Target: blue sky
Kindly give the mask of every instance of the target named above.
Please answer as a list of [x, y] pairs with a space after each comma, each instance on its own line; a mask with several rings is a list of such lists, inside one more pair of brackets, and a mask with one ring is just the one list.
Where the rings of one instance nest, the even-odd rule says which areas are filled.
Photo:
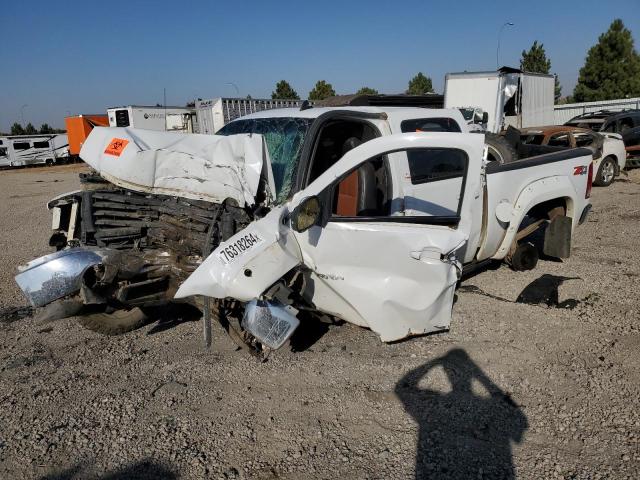
[[234, 82], [243, 96], [250, 94], [255, 98], [269, 96], [277, 80], [287, 79], [303, 98], [318, 79], [327, 79], [338, 93], [352, 93], [365, 84], [386, 93], [402, 92], [413, 74], [422, 71], [433, 79], [436, 91], [442, 91], [446, 72], [495, 69], [497, 34], [504, 21], [516, 24], [503, 30], [500, 63], [518, 66], [521, 51], [537, 40], [543, 43], [563, 86], [563, 94], [571, 93], [587, 51], [615, 18], [622, 18], [640, 48], [640, 0], [474, 1], [313, 1], [135, 1], [33, 1], [25, 2], [5, 2], [0, 11], [0, 130], [7, 131], [13, 121], [20, 121], [22, 104], [25, 120], [37, 126], [45, 122], [60, 128], [67, 113], [101, 113], [111, 106], [161, 103], [165, 87], [168, 104], [182, 105], [195, 97], [235, 96]]

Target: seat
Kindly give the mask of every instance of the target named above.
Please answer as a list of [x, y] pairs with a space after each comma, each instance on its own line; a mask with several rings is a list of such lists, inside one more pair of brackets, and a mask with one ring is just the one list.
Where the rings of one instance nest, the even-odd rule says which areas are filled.
[[[338, 186], [336, 214], [340, 216], [368, 216], [375, 215], [377, 211], [377, 185], [374, 167], [371, 163], [365, 163], [360, 167], [344, 179]], [[361, 144], [361, 140], [355, 137], [350, 137], [343, 143], [342, 155]]]
[[336, 214], [340, 216], [372, 216], [379, 215], [378, 203], [377, 184], [374, 167], [371, 163], [366, 163], [360, 167], [348, 176], [338, 185], [338, 189]]

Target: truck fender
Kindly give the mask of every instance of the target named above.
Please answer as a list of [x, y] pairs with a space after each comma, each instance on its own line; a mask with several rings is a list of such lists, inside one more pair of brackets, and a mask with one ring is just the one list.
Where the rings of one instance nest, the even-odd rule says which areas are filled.
[[302, 255], [298, 243], [289, 227], [282, 222], [288, 211], [284, 206], [273, 209], [263, 218], [253, 222], [245, 228], [218, 246], [204, 261], [182, 284], [176, 293], [175, 298], [183, 298], [195, 295], [200, 295], [221, 299], [230, 297], [243, 301], [249, 301], [258, 297], [285, 274], [301, 262]]
[[[524, 188], [512, 209], [509, 220], [509, 226], [501, 243], [497, 251], [491, 258], [496, 259], [502, 259], [507, 255], [524, 217], [533, 207], [543, 202], [559, 198], [566, 198], [571, 199], [575, 194], [575, 190], [570, 180], [565, 176], [552, 176], [535, 181]], [[577, 220], [573, 214], [573, 203], [570, 199], [567, 203], [567, 216], [573, 217], [573, 228], [575, 228]], [[500, 213], [504, 216], [504, 211]]]

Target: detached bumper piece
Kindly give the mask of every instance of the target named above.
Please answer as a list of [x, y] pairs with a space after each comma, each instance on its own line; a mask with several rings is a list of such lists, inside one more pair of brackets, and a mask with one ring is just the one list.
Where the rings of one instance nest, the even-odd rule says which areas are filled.
[[20, 272], [15, 278], [19, 286], [33, 307], [40, 307], [78, 291], [82, 284], [83, 276], [87, 269], [102, 262], [104, 254], [99, 250], [84, 248], [75, 248], [77, 249], [62, 250], [58, 252], [35, 259], [25, 266], [19, 268]]
[[279, 348], [288, 340], [299, 325], [299, 321], [293, 313], [296, 310], [289, 307], [260, 300], [254, 300], [246, 304], [244, 316], [242, 322], [243, 327], [264, 345], [274, 350]]

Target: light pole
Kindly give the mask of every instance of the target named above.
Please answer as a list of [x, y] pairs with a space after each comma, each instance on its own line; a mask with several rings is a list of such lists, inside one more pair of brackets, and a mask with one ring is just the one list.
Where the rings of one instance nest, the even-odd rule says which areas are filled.
[[23, 104], [21, 107], [21, 125], [24, 125], [24, 109], [29, 106], [27, 104]]
[[231, 82], [225, 82], [225, 85], [230, 85], [234, 87], [236, 91], [236, 94], [239, 98], [239, 89], [237, 85], [235, 83]]
[[499, 67], [499, 58], [500, 44], [501, 36], [503, 31], [506, 26], [514, 26], [514, 23], [510, 22], [505, 22], [500, 28], [498, 37], [496, 55], [496, 69], [500, 68]]

